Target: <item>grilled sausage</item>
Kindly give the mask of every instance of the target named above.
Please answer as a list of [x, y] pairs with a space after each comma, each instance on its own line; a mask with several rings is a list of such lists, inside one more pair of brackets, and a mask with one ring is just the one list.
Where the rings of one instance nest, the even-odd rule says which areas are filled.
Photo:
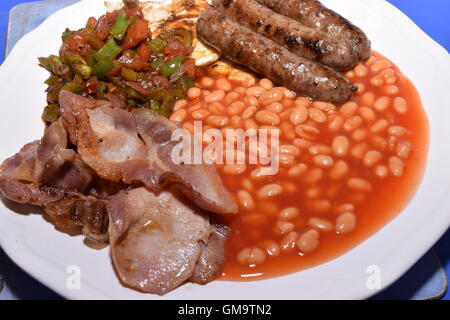
[[352, 41], [354, 45], [358, 60], [363, 61], [367, 60], [371, 54], [371, 46], [370, 42], [362, 30], [337, 13], [327, 8], [317, 0], [256, 0], [261, 4], [266, 6], [279, 13], [290, 17], [307, 26], [320, 30], [329, 34], [338, 39], [344, 39]]
[[214, 8], [209, 8], [200, 15], [196, 25], [198, 37], [202, 40], [222, 53], [225, 57], [254, 71], [300, 94], [319, 100], [340, 103], [348, 100], [356, 89], [345, 77], [330, 68], [294, 54], [270, 40], [239, 24], [227, 16], [224, 12]]
[[313, 60], [339, 70], [348, 70], [353, 68], [358, 61], [354, 47], [352, 42], [335, 38], [320, 30], [306, 26], [293, 19], [277, 13], [253, 0], [213, 0], [213, 5], [228, 14], [233, 20], [274, 41], [280, 45], [285, 47], [290, 51], [305, 58]]

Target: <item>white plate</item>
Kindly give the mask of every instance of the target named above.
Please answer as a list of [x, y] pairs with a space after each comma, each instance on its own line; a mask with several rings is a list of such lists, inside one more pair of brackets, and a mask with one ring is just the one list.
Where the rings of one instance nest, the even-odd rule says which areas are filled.
[[[41, 282], [66, 298], [79, 299], [334, 299], [362, 299], [374, 294], [376, 290], [367, 288], [368, 266], [375, 265], [379, 267], [382, 287], [386, 287], [402, 275], [434, 244], [450, 225], [450, 147], [447, 140], [450, 136], [450, 106], [448, 96], [449, 87], [450, 61], [448, 53], [425, 34], [401, 12], [383, 0], [328, 0], [323, 3], [336, 10], [362, 28], [372, 41], [373, 48], [393, 60], [413, 82], [419, 91], [430, 120], [431, 136], [429, 159], [424, 179], [414, 199], [405, 210], [377, 233], [346, 254], [325, 264], [297, 273], [264, 281], [244, 282], [215, 281], [205, 286], [187, 284], [162, 297], [139, 293], [124, 287], [120, 284], [111, 265], [108, 248], [98, 251], [90, 249], [84, 244], [81, 236], [72, 237], [57, 231], [39, 215], [26, 215], [15, 213], [0, 203], [0, 243], [4, 250], [16, 263]], [[15, 154], [23, 144], [41, 137], [43, 128], [40, 118], [45, 101], [45, 86], [43, 82], [49, 74], [37, 66], [37, 57], [58, 52], [61, 32], [67, 27], [74, 29], [82, 27], [89, 16], [99, 16], [104, 13], [103, 0], [85, 0], [60, 11], [50, 17], [39, 27], [19, 41], [0, 69], [0, 134], [0, 160]], [[72, 289], [66, 285], [69, 278], [68, 266], [79, 266], [81, 271], [81, 289]]]

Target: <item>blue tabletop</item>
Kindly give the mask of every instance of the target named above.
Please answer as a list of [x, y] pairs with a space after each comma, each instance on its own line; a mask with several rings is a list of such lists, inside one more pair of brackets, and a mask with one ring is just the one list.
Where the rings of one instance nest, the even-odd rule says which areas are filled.
[[[443, 46], [448, 51], [450, 51], [450, 25], [448, 21], [448, 16], [450, 16], [450, 0], [387, 0], [397, 7], [407, 15], [432, 38]], [[33, 1], [19, 0], [0, 0], [0, 63], [4, 60], [9, 11], [15, 6], [19, 4]], [[21, 298], [34, 298], [37, 296], [30, 291], [37, 291], [42, 298], [59, 298], [51, 292], [47, 292], [43, 287], [41, 288], [37, 285], [29, 290], [25, 284], [33, 280], [27, 278], [27, 276], [21, 276], [15, 284], [15, 290]], [[450, 229], [438, 242], [434, 247], [436, 253], [444, 267], [448, 276], [450, 277]], [[2, 270], [5, 277], [9, 276], [14, 277], [14, 265], [0, 249], [0, 262], [5, 263]], [[408, 276], [401, 278], [399, 282], [408, 282]], [[450, 292], [447, 292], [443, 299], [450, 300]], [[41, 295], [44, 291], [44, 296]]]

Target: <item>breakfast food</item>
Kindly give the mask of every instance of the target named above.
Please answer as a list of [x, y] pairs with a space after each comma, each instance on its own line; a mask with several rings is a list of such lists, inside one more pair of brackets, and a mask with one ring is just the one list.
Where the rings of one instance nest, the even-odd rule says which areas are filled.
[[[362, 31], [339, 15], [313, 0], [215, 0], [210, 4], [202, 0], [188, 1], [182, 0], [142, 3], [135, 0], [123, 0], [124, 6], [108, 4], [109, 12], [97, 19], [92, 17], [82, 29], [64, 31], [60, 54], [39, 59], [40, 65], [51, 73], [43, 119], [46, 126], [42, 139], [28, 144], [0, 166], [0, 192], [9, 200], [41, 207], [56, 227], [73, 230], [79, 228], [89, 240], [109, 244], [113, 266], [123, 285], [142, 292], [163, 295], [187, 282], [205, 284], [215, 279], [242, 280], [270, 278], [314, 266], [344, 253], [374, 233], [402, 209], [411, 198], [421, 178], [427, 154], [428, 133], [427, 120], [415, 88], [393, 63], [370, 48], [370, 42]], [[268, 162], [274, 171], [266, 171]]]
[[[197, 23], [197, 32], [199, 37], [208, 44], [220, 51], [225, 57], [271, 79], [276, 82], [285, 86], [290, 89], [315, 99], [337, 102], [347, 101], [356, 89], [345, 77], [330, 68], [296, 55], [284, 48], [276, 45], [270, 40], [242, 26], [231, 19], [224, 13], [214, 8], [204, 10]], [[217, 37], [217, 32], [222, 32], [222, 37]]]
[[232, 19], [284, 47], [295, 54], [331, 67], [335, 69], [346, 70], [353, 68], [357, 63], [359, 58], [351, 40], [335, 38], [330, 34], [302, 24], [291, 18], [277, 13], [266, 7], [261, 5], [255, 0], [214, 0], [212, 5], [228, 14]]

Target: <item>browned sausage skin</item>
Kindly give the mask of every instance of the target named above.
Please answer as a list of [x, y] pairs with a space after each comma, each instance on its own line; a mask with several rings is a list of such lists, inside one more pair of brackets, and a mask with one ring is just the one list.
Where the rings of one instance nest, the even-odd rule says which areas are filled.
[[293, 19], [277, 13], [253, 0], [213, 0], [213, 5], [228, 14], [233, 20], [274, 41], [297, 55], [319, 62], [339, 70], [348, 70], [354, 68], [358, 60], [354, 46], [352, 42], [346, 40], [338, 39], [320, 30], [306, 26]]
[[260, 4], [264, 5], [281, 14], [288, 16], [309, 27], [316, 28], [333, 36], [336, 38], [349, 40], [353, 42], [357, 54], [358, 60], [363, 61], [367, 60], [371, 54], [371, 45], [369, 40], [362, 30], [337, 13], [327, 8], [317, 0], [257, 0]]
[[209, 8], [202, 13], [197, 22], [197, 33], [199, 38], [222, 53], [225, 57], [254, 71], [298, 93], [314, 99], [336, 103], [340, 103], [348, 100], [356, 89], [345, 77], [328, 67], [298, 56], [268, 39], [239, 24], [230, 18], [223, 12], [215, 8]]

